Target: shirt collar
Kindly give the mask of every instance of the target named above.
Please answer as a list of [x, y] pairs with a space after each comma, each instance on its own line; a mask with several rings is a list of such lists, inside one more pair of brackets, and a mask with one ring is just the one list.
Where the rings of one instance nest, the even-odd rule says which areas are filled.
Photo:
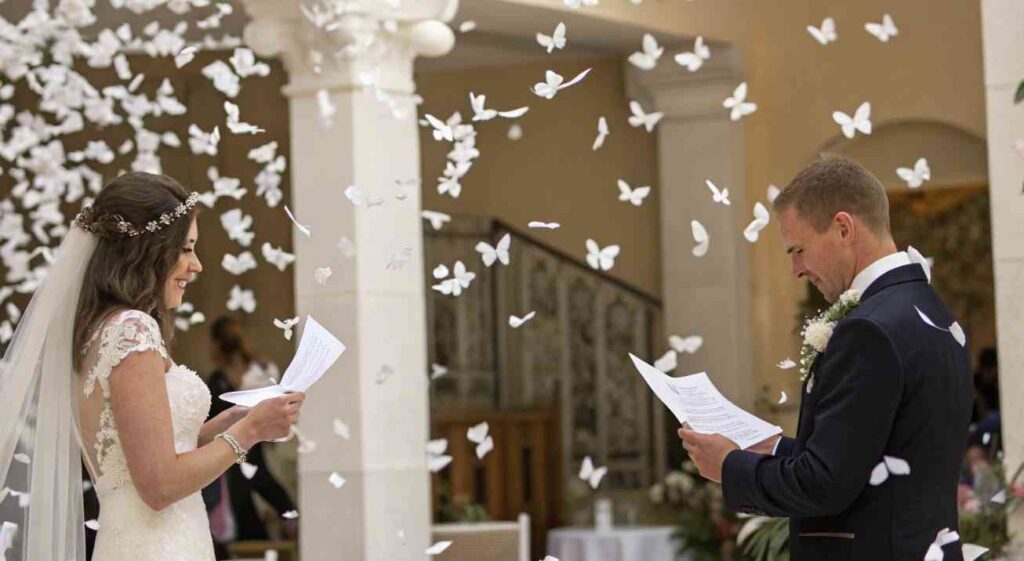
[[905, 265], [913, 264], [907, 252], [896, 252], [877, 260], [856, 275], [851, 284], [850, 289], [858, 290], [862, 294], [879, 278], [890, 271]]

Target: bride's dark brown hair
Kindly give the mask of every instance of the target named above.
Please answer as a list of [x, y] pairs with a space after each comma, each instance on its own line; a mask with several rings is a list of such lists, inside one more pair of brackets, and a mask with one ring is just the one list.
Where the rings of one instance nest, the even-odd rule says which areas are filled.
[[[104, 186], [93, 203], [91, 210], [83, 215], [83, 224], [98, 238], [97, 245], [86, 270], [74, 321], [74, 350], [73, 364], [76, 371], [80, 369], [83, 357], [82, 353], [92, 334], [113, 311], [124, 309], [137, 309], [151, 315], [160, 325], [165, 344], [169, 346], [173, 339], [173, 316], [164, 305], [164, 285], [185, 246], [195, 209], [191, 210], [156, 231], [147, 231], [145, 226], [165, 213], [171, 213], [188, 198], [189, 192], [175, 180], [167, 176], [140, 172], [130, 172], [117, 177]], [[117, 226], [120, 221], [126, 221], [142, 233], [131, 237]]]

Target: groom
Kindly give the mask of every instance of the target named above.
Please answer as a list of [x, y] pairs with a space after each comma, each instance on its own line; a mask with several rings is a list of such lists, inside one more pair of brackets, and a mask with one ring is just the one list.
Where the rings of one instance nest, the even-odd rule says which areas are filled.
[[[809, 281], [832, 303], [850, 288], [860, 292], [859, 304], [838, 321], [822, 352], [815, 358], [803, 388], [796, 439], [779, 435], [744, 450], [722, 435], [679, 430], [683, 445], [705, 478], [721, 482], [727, 506], [735, 511], [790, 518], [790, 548], [792, 561], [921, 561], [940, 529], [958, 530], [957, 489], [971, 412], [972, 384], [968, 350], [946, 328], [955, 320], [929, 283], [924, 269], [896, 248], [890, 233], [888, 202], [884, 188], [870, 172], [852, 160], [828, 154], [801, 171], [773, 202], [793, 274]], [[878, 485], [868, 483], [884, 455], [906, 461], [910, 474], [891, 473]], [[960, 541], [943, 547], [944, 561], [962, 561]], [[919, 310], [938, 327], [926, 325]]]

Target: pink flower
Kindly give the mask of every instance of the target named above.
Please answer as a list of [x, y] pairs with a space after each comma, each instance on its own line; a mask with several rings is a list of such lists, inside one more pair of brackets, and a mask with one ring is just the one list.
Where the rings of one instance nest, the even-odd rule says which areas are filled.
[[1011, 486], [1011, 490], [1014, 495], [1018, 497], [1024, 498], [1024, 487], [1020, 484], [1015, 484]]

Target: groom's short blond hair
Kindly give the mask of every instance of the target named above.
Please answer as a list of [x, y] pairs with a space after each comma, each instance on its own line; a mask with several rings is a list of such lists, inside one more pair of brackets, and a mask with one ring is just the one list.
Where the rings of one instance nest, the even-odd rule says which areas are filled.
[[809, 222], [816, 231], [821, 232], [827, 229], [837, 213], [846, 212], [862, 221], [875, 235], [890, 236], [889, 204], [885, 189], [878, 179], [865, 168], [854, 160], [837, 154], [821, 154], [819, 158], [796, 175], [774, 200], [773, 207], [777, 213], [789, 208], [795, 208], [801, 218]]

